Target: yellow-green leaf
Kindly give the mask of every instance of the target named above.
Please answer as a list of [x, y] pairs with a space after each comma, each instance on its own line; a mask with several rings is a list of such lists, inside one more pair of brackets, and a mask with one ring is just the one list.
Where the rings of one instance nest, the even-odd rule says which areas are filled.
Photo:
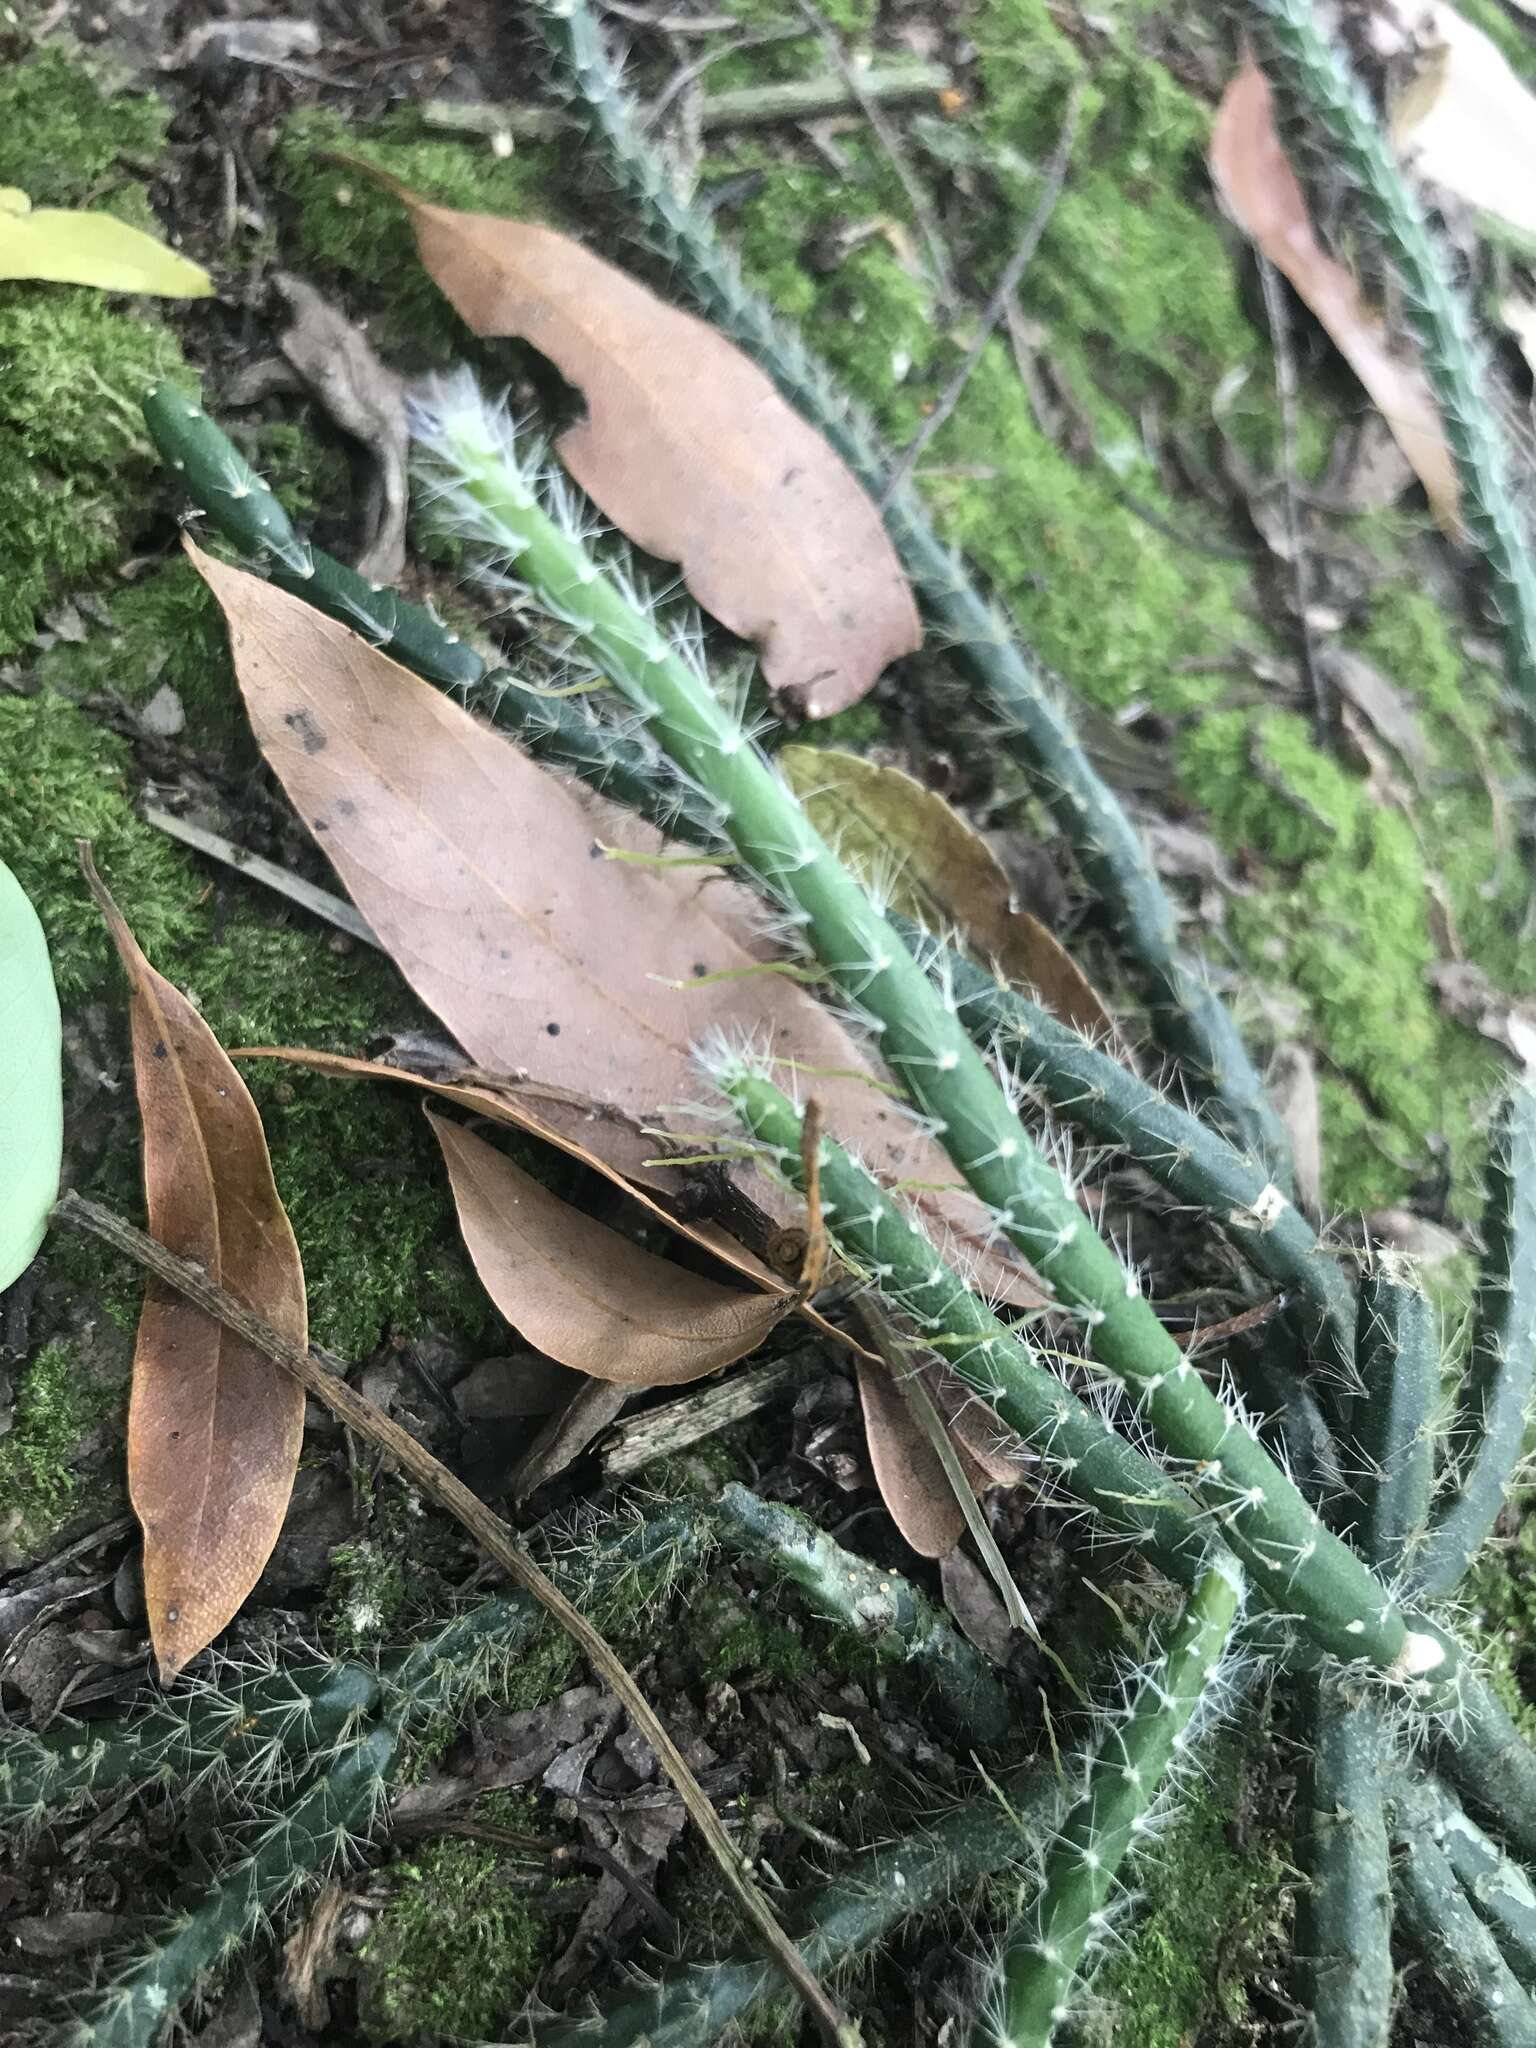
[[58, 1190], [62, 1143], [61, 1019], [44, 935], [31, 903], [8, 868], [0, 862], [0, 1291], [11, 1284], [29, 1264], [41, 1243]]
[[1063, 1021], [1096, 1037], [1114, 1037], [1114, 1024], [1093, 986], [1045, 925], [1014, 902], [1009, 879], [989, 847], [942, 798], [899, 770], [835, 749], [792, 745], [779, 750], [776, 761], [815, 824], [849, 866], [895, 911], [942, 938], [957, 933], [966, 951], [1014, 983], [1034, 987], [1044, 1005]]
[[26, 280], [91, 286], [106, 291], [186, 298], [210, 296], [214, 288], [208, 273], [145, 233], [107, 213], [50, 209], [32, 210], [24, 192], [0, 187], [0, 280]]

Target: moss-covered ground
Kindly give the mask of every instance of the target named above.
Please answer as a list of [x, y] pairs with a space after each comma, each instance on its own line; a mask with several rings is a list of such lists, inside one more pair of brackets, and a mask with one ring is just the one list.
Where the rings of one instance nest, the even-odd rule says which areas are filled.
[[[1453, 943], [1511, 993], [1536, 991], [1536, 947], [1524, 933], [1528, 886], [1493, 794], [1518, 780], [1495, 680], [1421, 512], [1338, 520], [1340, 543], [1368, 553], [1373, 571], [1340, 636], [1400, 686], [1428, 744], [1425, 771], [1390, 787], [1314, 737], [1300, 694], [1259, 680], [1290, 647], [1275, 625], [1261, 553], [1221, 482], [1219, 433], [1264, 477], [1281, 457], [1271, 349], [1235, 242], [1216, 217], [1202, 164], [1210, 107], [1188, 82], [1221, 71], [1199, 28], [1135, 0], [1077, 19], [1044, 0], [962, 0], [947, 31], [967, 57], [967, 96], [907, 124], [914, 164], [940, 197], [956, 266], [979, 304], [1029, 210], [1074, 93], [1080, 126], [1072, 171], [1021, 294], [1029, 335], [1058, 419], [1037, 418], [1006, 337], [992, 339], [923, 468], [926, 496], [1103, 737], [1119, 721], [1160, 749], [1164, 803], [1214, 835], [1246, 884], [1205, 944], [1262, 1053], [1282, 1034], [1314, 1048], [1322, 1090], [1327, 1197], [1335, 1211], [1400, 1203], [1447, 1174], [1452, 1220], [1473, 1215], [1483, 1113], [1500, 1077], [1493, 1048], [1440, 1011], [1425, 971]], [[80, 1185], [132, 1211], [139, 1162], [125, 1087], [122, 983], [75, 864], [83, 837], [154, 963], [190, 990], [223, 1040], [361, 1047], [372, 1034], [429, 1024], [387, 964], [202, 864], [143, 823], [138, 805], [150, 777], [194, 773], [267, 830], [245, 793], [258, 774], [217, 618], [200, 584], [166, 547], [173, 505], [137, 419], [137, 399], [158, 376], [199, 377], [205, 328], [76, 289], [0, 287], [0, 852], [40, 905], [70, 1025], [71, 1163]], [[773, 133], [716, 138], [700, 172], [753, 280], [810, 338], [898, 443], [910, 436], [956, 370], [975, 314], [939, 321], [898, 180], [858, 129], [836, 138], [837, 162]], [[473, 1285], [415, 1104], [266, 1066], [249, 1073], [306, 1262], [315, 1339], [348, 1357], [430, 1331], [491, 1350], [505, 1335]], [[474, 346], [421, 273], [397, 202], [322, 150], [339, 142], [435, 199], [488, 211], [531, 211], [620, 247], [622, 219], [571, 150], [426, 139], [408, 108], [362, 127], [310, 108], [281, 121], [266, 169], [281, 260], [334, 293], [406, 370], [471, 354], [509, 379], [529, 372], [527, 352]], [[1262, 1825], [1241, 1836], [1242, 1757], [1230, 1749], [1170, 1838], [1142, 1932], [1104, 1986], [1115, 2048], [1221, 2048], [1247, 2038], [1243, 1975], [1274, 1939], [1285, 1879]], [[133, 1276], [60, 1242], [0, 1454], [0, 1560], [28, 1558], [113, 1496], [115, 1431], [138, 1292]], [[503, 1851], [445, 1840], [397, 1862], [362, 1965], [364, 2029], [377, 2040], [476, 2037], [505, 2022], [552, 1943]], [[18, 46], [0, 77], [0, 178], [47, 204], [101, 204], [148, 225], [169, 111], [152, 93], [114, 90], [75, 51]], [[759, 1673], [791, 1685], [837, 1648], [717, 1579], [694, 1639], [700, 1689]], [[336, 1558], [323, 1612], [336, 1638], [358, 1648], [393, 1625], [411, 1551], [387, 1515]], [[291, 415], [240, 430], [298, 517], [326, 522], [344, 514], [345, 469], [334, 442]], [[1475, 1598], [1512, 1693], [1528, 1675], [1532, 1621], [1523, 1546], [1510, 1567], [1484, 1566]], [[1305, 483], [1360, 404], [1336, 369], [1309, 363], [1297, 435]], [[739, 50], [707, 75], [720, 88], [824, 67], [813, 39]], [[133, 713], [169, 682], [188, 716], [170, 755], [137, 744]], [[839, 721], [841, 745], [887, 736], [890, 701]], [[875, 29], [875, 0], [843, 0], [825, 10], [855, 40]], [[83, 635], [32, 637], [63, 600], [86, 601]], [[558, 1647], [529, 1665], [529, 1698], [558, 1687], [570, 1666]], [[748, 26], [784, 27], [789, 0], [735, 6]], [[1467, 8], [1530, 62], [1502, 12], [1477, 0]]]

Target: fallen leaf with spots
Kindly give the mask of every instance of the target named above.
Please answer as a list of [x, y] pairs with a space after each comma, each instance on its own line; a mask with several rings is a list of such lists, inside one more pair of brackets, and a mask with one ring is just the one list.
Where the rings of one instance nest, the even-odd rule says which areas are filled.
[[[764, 1046], [797, 1092], [814, 1088], [829, 1122], [887, 1184], [908, 1183], [931, 1222], [972, 1256], [983, 1284], [1021, 1308], [1040, 1304], [1041, 1292], [1021, 1260], [990, 1241], [988, 1221], [937, 1145], [904, 1115], [891, 1084], [837, 1020], [775, 958], [755, 899], [720, 871], [650, 865], [667, 843], [637, 819], [531, 762], [514, 744], [351, 632], [258, 578], [187, 548], [227, 615], [238, 680], [259, 746], [382, 947], [478, 1068], [583, 1097], [605, 1112], [583, 1125], [582, 1144], [603, 1155], [613, 1134], [632, 1160], [631, 1127], [689, 1137], [695, 1151], [716, 1149], [719, 1133], [693, 1051], [717, 1033]], [[741, 1169], [753, 1200], [788, 1220], [784, 1198], [762, 1174]]]
[[[144, 1593], [150, 1632], [162, 1680], [170, 1681], [238, 1612], [275, 1547], [292, 1491], [303, 1434], [305, 1396], [300, 1384], [193, 1304], [150, 1279], [135, 1347], [128, 1433], [128, 1491], [144, 1532]], [[129, 978], [135, 1084], [143, 1128], [143, 1162], [149, 1230], [165, 1247], [190, 1260], [295, 1345], [307, 1343], [306, 1283], [294, 1234], [276, 1189], [260, 1116], [236, 1070], [191, 1002], [151, 966], [85, 853], [85, 872]]]

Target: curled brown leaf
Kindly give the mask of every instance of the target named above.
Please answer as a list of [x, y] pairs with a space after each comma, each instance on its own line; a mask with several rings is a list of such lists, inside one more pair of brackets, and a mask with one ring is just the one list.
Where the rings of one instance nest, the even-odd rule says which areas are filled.
[[[136, 1341], [128, 1434], [128, 1490], [144, 1532], [144, 1589], [150, 1632], [162, 1678], [168, 1681], [234, 1617], [258, 1578], [280, 1533], [297, 1469], [304, 1419], [304, 1389], [263, 1355], [180, 1295], [150, 1280]], [[307, 1341], [306, 1288], [297, 1243], [276, 1189], [259, 1114], [239, 1075], [192, 1003], [150, 965], [83, 849], [85, 873], [129, 977], [135, 1083], [143, 1126], [144, 1179], [150, 1232], [161, 1244], [199, 1264], [212, 1279], [299, 1347]]]

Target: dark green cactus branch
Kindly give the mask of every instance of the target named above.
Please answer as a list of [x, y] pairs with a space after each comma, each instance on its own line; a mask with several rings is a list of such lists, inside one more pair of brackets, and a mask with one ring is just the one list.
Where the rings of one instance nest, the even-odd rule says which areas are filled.
[[1388, 1839], [1382, 1793], [1391, 1742], [1380, 1706], [1374, 1701], [1346, 1695], [1333, 1677], [1314, 1672], [1301, 1680], [1302, 1764], [1297, 1781], [1296, 1856], [1307, 1881], [1298, 1898], [1296, 1937], [1296, 1991], [1318, 2048], [1388, 2048], [1394, 1978], [1391, 1947], [1391, 1893]]
[[857, 1633], [885, 1660], [907, 1664], [930, 1686], [933, 1705], [951, 1727], [971, 1742], [997, 1743], [1005, 1736], [1014, 1718], [1006, 1690], [985, 1660], [920, 1590], [900, 1574], [878, 1566], [844, 1549], [801, 1513], [763, 1499], [738, 1484], [730, 1484], [715, 1505], [715, 1521], [725, 1549], [766, 1566], [798, 1587], [816, 1613]]
[[1478, 2024], [1477, 2042], [1491, 2048], [1529, 2048], [1536, 2039], [1536, 2005], [1506, 1963], [1492, 1934], [1473, 1909], [1447, 1857], [1428, 1831], [1408, 1829], [1394, 1820], [1394, 1845], [1402, 1851], [1394, 1863], [1394, 1895], [1401, 1918], [1422, 1953], [1433, 1960], [1435, 1972]]
[[[859, 1853], [831, 1881], [799, 1899], [786, 1916], [808, 1966], [827, 1979], [910, 1919], [966, 1895], [976, 1885], [1026, 1858], [1057, 1800], [1055, 1782], [1048, 1771], [1031, 1766], [1001, 1776], [997, 1796], [964, 1801], [926, 1827]], [[533, 2048], [711, 2048], [733, 2023], [782, 1992], [782, 1979], [758, 1958], [744, 1957], [702, 1965], [678, 1965], [666, 1971], [655, 1985], [637, 1988], [589, 2019], [562, 2017], [534, 2024]]]
[[609, 172], [635, 207], [651, 239], [704, 313], [735, 339], [833, 443], [878, 503], [920, 599], [969, 670], [1006, 743], [1019, 753], [1104, 907], [1122, 950], [1146, 989], [1160, 1042], [1182, 1062], [1247, 1147], [1266, 1162], [1267, 1176], [1289, 1191], [1289, 1153], [1285, 1134], [1232, 1020], [1200, 974], [1178, 951], [1176, 916], [1144, 843], [1110, 789], [1097, 775], [1049, 685], [1029, 663], [1005, 621], [938, 535], [918, 497], [906, 488], [884, 495], [895, 461], [872, 427], [790, 328], [744, 285], [737, 263], [704, 215], [677, 196], [667, 166], [635, 123], [596, 18], [585, 0], [534, 0], [530, 11], [555, 60], [556, 80], [600, 147]]
[[172, 1696], [139, 1716], [120, 1722], [73, 1725], [41, 1735], [17, 1730], [0, 1743], [0, 1819], [23, 1825], [123, 1786], [201, 1782], [245, 1792], [296, 1774], [375, 1709], [379, 1698], [378, 1676], [355, 1663], [322, 1661], [281, 1668], [223, 1691], [215, 1683], [202, 1686], [187, 1699]]
[[1357, 1352], [1363, 1388], [1351, 1411], [1352, 1456], [1360, 1467], [1357, 1490], [1364, 1509], [1355, 1535], [1360, 1548], [1386, 1575], [1399, 1578], [1425, 1528], [1433, 1481], [1433, 1415], [1438, 1392], [1438, 1334], [1435, 1314], [1421, 1288], [1400, 1264], [1385, 1256], [1361, 1282]]
[[1469, 1901], [1493, 1934], [1512, 1972], [1528, 1990], [1536, 1988], [1536, 1892], [1526, 1871], [1503, 1852], [1468, 1816], [1453, 1795], [1435, 1779], [1413, 1779], [1399, 1778], [1392, 1795], [1400, 1829], [1411, 1845], [1420, 1834], [1426, 1834], [1444, 1855]]
[[719, 835], [692, 793], [671, 778], [654, 752], [605, 726], [577, 703], [524, 684], [508, 669], [490, 664], [428, 609], [368, 582], [345, 564], [299, 537], [277, 499], [211, 418], [174, 385], [161, 385], [144, 401], [144, 417], [161, 458], [181, 479], [191, 500], [210, 525], [280, 587], [348, 627], [412, 672], [463, 697], [476, 709], [517, 735], [537, 757], [570, 772], [674, 835], [717, 848]]
[[1205, 1209], [1259, 1273], [1302, 1300], [1324, 1330], [1334, 1369], [1349, 1372], [1354, 1349], [1356, 1310], [1353, 1289], [1337, 1261], [1322, 1249], [1311, 1226], [1258, 1162], [1037, 1005], [950, 949], [925, 946], [919, 928], [898, 917], [892, 920], [926, 960], [936, 981], [953, 993], [961, 1021], [977, 1044], [998, 1050], [1062, 1120], [1122, 1150], [1178, 1200]]
[[1502, 1104], [1491, 1139], [1488, 1194], [1482, 1225], [1484, 1252], [1470, 1360], [1450, 1429], [1452, 1495], [1434, 1519], [1411, 1576], [1417, 1595], [1430, 1599], [1452, 1592], [1495, 1525], [1522, 1453], [1536, 1367], [1536, 1086], [1523, 1081]]
[[996, 2006], [973, 2032], [973, 2039], [996, 2048], [1045, 2048], [1070, 2012], [1071, 1987], [1085, 1956], [1099, 1939], [1120, 1868], [1142, 1832], [1168, 1772], [1187, 1741], [1192, 1716], [1211, 1693], [1213, 1678], [1238, 1614], [1243, 1579], [1233, 1560], [1219, 1553], [1200, 1579], [1165, 1651], [1147, 1673], [1125, 1718], [1111, 1723], [1088, 1760], [1085, 1788], [1052, 1841], [1040, 1895], [1030, 1920], [1010, 1937], [1002, 1958]]
[[377, 1726], [355, 1742], [290, 1810], [269, 1823], [253, 1850], [211, 1887], [196, 1907], [173, 1922], [91, 1997], [87, 2010], [65, 2035], [72, 2048], [146, 2048], [213, 1969], [287, 1903], [298, 1885], [343, 1860], [357, 1839], [365, 1835], [383, 1795], [398, 1742], [398, 1726]]
[[1536, 563], [1487, 390], [1470, 307], [1452, 279], [1447, 260], [1343, 51], [1323, 29], [1311, 0], [1248, 0], [1264, 31], [1261, 55], [1304, 106], [1330, 145], [1330, 165], [1350, 178], [1363, 213], [1403, 287], [1404, 311], [1419, 344], [1425, 371], [1437, 401], [1460, 484], [1462, 519], [1487, 566], [1492, 604], [1503, 633], [1509, 679], [1526, 713], [1536, 718]]

